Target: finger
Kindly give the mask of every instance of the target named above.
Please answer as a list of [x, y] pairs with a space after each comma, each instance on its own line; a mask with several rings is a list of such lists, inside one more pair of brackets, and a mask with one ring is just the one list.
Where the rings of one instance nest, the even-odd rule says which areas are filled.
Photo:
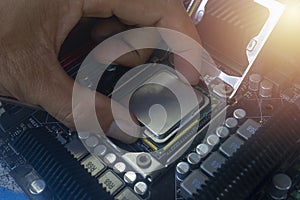
[[[187, 60], [180, 56], [175, 54], [174, 57], [174, 63], [176, 68], [180, 74], [179, 75], [179, 76], [183, 75], [184, 76], [186, 80], [188, 80], [191, 85], [197, 85], [199, 82], [200, 81], [199, 76], [199, 72], [197, 68], [191, 63], [187, 61]], [[197, 54], [196, 56], [198, 56]]]
[[[131, 42], [126, 39], [122, 40], [115, 40], [110, 46], [110, 52], [115, 53], [113, 52], [118, 52], [119, 48], [122, 48], [130, 52], [120, 57], [114, 61], [112, 62], [115, 64], [124, 66], [129, 67], [134, 67], [142, 64], [146, 62], [149, 58], [152, 53], [152, 49], [140, 49], [136, 50], [134, 49], [130, 46]], [[93, 39], [99, 42], [100, 42], [109, 37], [119, 33], [126, 30], [126, 29], [131, 28], [123, 23], [120, 22], [117, 18], [113, 17], [111, 18], [103, 19], [99, 19], [98, 21], [94, 27], [91, 35]], [[105, 49], [100, 50], [102, 51], [97, 54], [101, 55], [109, 49]], [[98, 61], [103, 63], [104, 61], [105, 60], [98, 59]], [[156, 41], [152, 42], [156, 43]]]
[[[139, 31], [133, 31], [122, 33], [122, 34], [110, 39], [96, 48], [95, 52], [96, 60], [102, 63], [108, 64], [112, 63], [130, 67], [134, 67], [145, 63], [149, 58], [152, 53], [152, 49], [147, 48], [143, 49], [139, 48], [141, 46], [143, 47], [156, 46], [152, 44], [157, 44], [160, 39], [158, 32], [154, 31], [145, 31], [141, 30]], [[126, 52], [126, 54], [123, 53]]]
[[111, 125], [107, 133], [110, 137], [117, 138], [123, 137], [120, 139], [125, 142], [130, 143], [134, 142], [138, 138], [140, 138], [140, 135], [141, 129], [139, 125], [138, 120], [126, 109], [121, 105], [115, 101], [111, 99], [111, 108], [112, 112], [114, 115], [114, 120]]
[[[134, 67], [142, 64], [146, 62], [150, 56], [152, 52], [152, 49], [142, 49], [138, 50], [133, 48], [127, 43], [122, 40], [117, 39], [113, 39], [112, 41], [111, 39], [108, 46], [100, 46], [100, 48], [97, 48], [95, 53], [95, 57], [98, 62], [108, 64], [112, 63], [118, 65], [120, 65], [128, 67]], [[116, 59], [109, 59], [105, 56], [107, 52], [109, 52], [111, 58], [118, 58]], [[125, 54], [119, 57], [119, 55], [123, 53], [121, 52], [129, 52]]]
[[[136, 139], [129, 135], [126, 135], [122, 132], [114, 132], [111, 136], [109, 130], [114, 118], [111, 109], [111, 104], [110, 99], [102, 95], [80, 86], [71, 79], [62, 69], [57, 61], [55, 68], [48, 74], [48, 79], [40, 80], [40, 90], [36, 92], [35, 98], [36, 102], [53, 116], [70, 128], [75, 128], [79, 131], [99, 132], [99, 125], [98, 121], [100, 122], [100, 126], [104, 132], [110, 136], [125, 142], [132, 142]], [[73, 87], [80, 88], [77, 91], [82, 99], [79, 99], [73, 107], [72, 105], [74, 95], [73, 91]], [[79, 120], [84, 125], [79, 127], [75, 125], [74, 120]], [[90, 120], [94, 112], [95, 114], [97, 122]], [[125, 121], [132, 119], [123, 119]], [[95, 105], [95, 107], [91, 107], [91, 105]]]
[[119, 21], [117, 18], [113, 17], [109, 18], [106, 18], [98, 19], [92, 31], [91, 35], [93, 39], [99, 42], [111, 36], [121, 32], [127, 29], [127, 26]]
[[[126, 143], [133, 143], [139, 136], [140, 131], [139, 127], [135, 126], [136, 120], [130, 117], [129, 111], [122, 106], [106, 97], [100, 94], [93, 91], [87, 89], [77, 84], [75, 84], [73, 91], [73, 111], [72, 115], [74, 119], [76, 126], [77, 131], [84, 132], [92, 132], [102, 134], [104, 131], [107, 136], [117, 139]], [[122, 122], [124, 128], [122, 129], [115, 125], [118, 122]], [[100, 125], [98, 122], [100, 119]]]
[[[88, 16], [108, 17], [114, 15], [123, 20], [124, 21], [141, 26], [154, 26], [166, 28], [178, 31], [191, 38], [200, 44], [200, 38], [194, 26], [186, 13], [184, 8], [180, 1], [176, 0], [163, 1], [159, 0], [154, 1], [142, 0], [129, 0], [125, 1], [109, 0], [110, 1], [84, 0], [84, 14]], [[175, 65], [182, 74], [186, 76], [191, 83], [199, 82], [199, 73], [194, 73], [195, 71], [194, 67], [201, 63], [201, 49], [194, 45], [190, 46], [189, 42], [182, 41], [175, 37], [169, 36], [169, 34], [161, 34], [162, 36], [169, 46], [176, 53], [181, 55], [181, 57], [187, 57], [191, 65], [183, 66], [181, 61], [175, 59]], [[100, 12], [98, 8], [103, 8]], [[199, 72], [200, 68], [195, 70]]]

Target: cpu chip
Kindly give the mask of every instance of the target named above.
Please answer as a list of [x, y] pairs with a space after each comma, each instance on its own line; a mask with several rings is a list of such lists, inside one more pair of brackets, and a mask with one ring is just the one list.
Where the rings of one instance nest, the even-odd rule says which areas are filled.
[[144, 134], [151, 138], [154, 141], [158, 143], [163, 143], [173, 136], [182, 125], [200, 112], [202, 106], [208, 101], [205, 96], [182, 81], [174, 74], [163, 71], [154, 76], [140, 87], [135, 90], [132, 95], [129, 102], [129, 109], [137, 118], [144, 127]]

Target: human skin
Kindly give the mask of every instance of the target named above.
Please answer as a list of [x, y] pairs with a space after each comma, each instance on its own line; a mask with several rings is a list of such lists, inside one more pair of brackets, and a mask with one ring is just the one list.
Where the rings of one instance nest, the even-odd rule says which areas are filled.
[[[200, 42], [200, 39], [194, 26], [185, 11], [181, 1], [175, 0], [83, 0], [53, 0], [49, 1], [39, 0], [0, 0], [0, 94], [6, 96], [10, 96], [15, 98], [22, 102], [42, 107], [53, 116], [70, 128], [74, 128], [74, 121], [72, 113], [72, 92], [74, 84], [74, 80], [65, 73], [57, 59], [58, 53], [62, 44], [70, 32], [82, 17], [89, 17], [108, 18], [114, 16], [123, 24], [140, 27], [149, 26], [153, 26], [167, 28], [181, 32]], [[114, 121], [111, 109], [111, 100], [108, 98], [98, 93], [96, 94], [95, 105], [98, 119], [104, 132], [109, 132], [110, 125]], [[150, 53], [144, 50], [139, 50], [128, 54], [116, 62], [129, 66], [133, 66], [143, 62]], [[178, 57], [177, 66], [180, 71], [190, 83], [194, 84], [198, 82], [199, 75], [195, 69], [181, 65], [182, 60]], [[133, 142], [135, 138], [116, 132], [108, 135], [128, 143]], [[94, 38], [102, 31], [99, 27], [94, 29]], [[82, 92], [89, 92], [87, 88], [81, 88]], [[135, 63], [131, 63], [134, 59]]]

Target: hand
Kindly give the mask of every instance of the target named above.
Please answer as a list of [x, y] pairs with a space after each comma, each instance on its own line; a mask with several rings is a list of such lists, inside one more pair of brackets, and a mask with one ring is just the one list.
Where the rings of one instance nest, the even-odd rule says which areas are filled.
[[[2, 0], [0, 3], [0, 23], [1, 27], [0, 36], [0, 94], [14, 97], [23, 102], [43, 107], [46, 111], [69, 127], [74, 129], [74, 124], [72, 112], [72, 90], [75, 82], [63, 71], [57, 59], [57, 55], [62, 44], [68, 34], [80, 19], [82, 17], [94, 17], [107, 18], [115, 15], [123, 24], [142, 26], [155, 26], [173, 29], [183, 33], [191, 37], [200, 42], [199, 36], [189, 18], [186, 14], [180, 1], [176, 0], [126, 0], [122, 1], [112, 0], [54, 0], [50, 1], [30, 0], [21, 1], [19, 0]], [[101, 94], [96, 94], [96, 109], [98, 118], [102, 128], [107, 132], [114, 119], [111, 112], [109, 99]], [[179, 64], [179, 67], [181, 71], [191, 83], [197, 82], [199, 77], [193, 68], [188, 69]], [[119, 133], [115, 133], [109, 136], [111, 136], [129, 143], [135, 140], [131, 137]], [[82, 92], [90, 92], [87, 88], [82, 88]]]

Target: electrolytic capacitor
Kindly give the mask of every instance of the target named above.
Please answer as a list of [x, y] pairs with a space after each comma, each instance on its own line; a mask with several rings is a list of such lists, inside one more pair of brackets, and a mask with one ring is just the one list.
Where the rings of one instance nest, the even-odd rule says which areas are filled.
[[256, 91], [260, 90], [259, 89], [260, 82], [261, 80], [261, 76], [258, 74], [251, 74], [249, 77], [249, 84], [248, 86], [249, 90]]
[[290, 189], [292, 185], [292, 181], [290, 177], [288, 175], [281, 173], [279, 173], [274, 176], [272, 180], [272, 184], [269, 190], [269, 193], [273, 200], [274, 199], [278, 200], [282, 199], [286, 199], [287, 193], [289, 189]]
[[223, 139], [228, 137], [230, 133], [228, 128], [223, 126], [221, 126], [216, 129], [216, 134], [219, 138]]
[[104, 145], [99, 145], [94, 148], [94, 153], [98, 156], [104, 156], [105, 155], [107, 151], [107, 147]]
[[194, 153], [190, 153], [187, 157], [187, 160], [190, 165], [192, 169], [196, 169], [198, 166], [199, 168], [199, 166], [201, 159], [200, 155], [196, 153], [192, 152]]
[[85, 140], [85, 143], [87, 146], [93, 148], [91, 147], [96, 147], [97, 146], [99, 142], [98, 138], [94, 136], [91, 136]]
[[110, 154], [105, 155], [104, 160], [107, 164], [113, 164], [117, 159], [117, 158], [116, 154], [112, 153], [108, 153]]
[[272, 97], [273, 89], [273, 85], [270, 81], [266, 80], [262, 81], [260, 84], [259, 95], [264, 98], [268, 98]]
[[179, 181], [181, 181], [185, 178], [186, 178], [189, 173], [190, 169], [190, 167], [188, 163], [184, 162], [181, 162], [177, 164], [176, 169], [176, 176]]
[[232, 130], [236, 128], [238, 125], [238, 120], [232, 117], [228, 118], [225, 120], [225, 125], [228, 129]]
[[89, 138], [90, 137], [90, 133], [88, 132], [78, 132], [78, 135], [79, 139], [84, 140]]
[[29, 186], [29, 189], [28, 189], [31, 194], [35, 195], [40, 194], [45, 190], [46, 186], [46, 185], [45, 181], [41, 179], [37, 179], [37, 180], [32, 181]]
[[134, 192], [139, 195], [143, 198], [147, 197], [148, 195], [147, 196], [148, 192], [148, 185], [144, 182], [137, 182], [134, 186]]
[[207, 144], [208, 144], [213, 147], [219, 144], [220, 140], [218, 136], [214, 134], [210, 135], [207, 137]]
[[233, 114], [234, 118], [235, 118], [239, 121], [243, 121], [241, 120], [245, 119], [246, 115], [246, 111], [243, 109], [239, 108], [239, 109], [234, 110]]
[[116, 173], [124, 173], [126, 169], [126, 164], [122, 162], [119, 162], [115, 164], [113, 168]]
[[124, 181], [129, 184], [133, 184], [137, 179], [137, 177], [136, 173], [132, 171], [129, 171], [125, 173], [124, 176]]
[[196, 150], [197, 154], [198, 154], [202, 157], [204, 157], [209, 153], [211, 149], [210, 148], [207, 144], [201, 143], [203, 144], [199, 144], [196, 148]]

